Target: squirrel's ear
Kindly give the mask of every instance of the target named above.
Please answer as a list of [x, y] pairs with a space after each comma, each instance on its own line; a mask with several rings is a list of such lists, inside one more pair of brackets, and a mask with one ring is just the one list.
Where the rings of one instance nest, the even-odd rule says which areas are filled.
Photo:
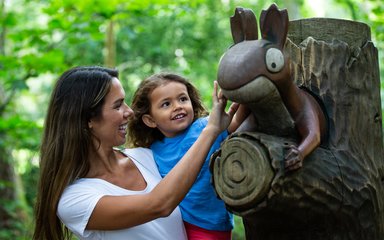
[[286, 9], [278, 10], [277, 5], [273, 4], [267, 9], [261, 12], [260, 19], [260, 27], [262, 38], [272, 42], [279, 46], [282, 50], [286, 40], [288, 29], [289, 20], [288, 17], [288, 13]]
[[254, 40], [258, 39], [258, 32], [256, 18], [252, 10], [239, 7], [235, 8], [235, 13], [230, 19], [231, 30], [234, 43], [236, 44], [245, 40]]

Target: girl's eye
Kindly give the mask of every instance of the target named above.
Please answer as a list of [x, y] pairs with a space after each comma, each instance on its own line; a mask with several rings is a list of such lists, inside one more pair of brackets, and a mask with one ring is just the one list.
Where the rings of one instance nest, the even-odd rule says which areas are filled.
[[182, 102], [188, 101], [188, 98], [186, 97], [181, 97], [180, 100]]
[[284, 58], [283, 54], [279, 49], [275, 48], [271, 48], [267, 50], [265, 57], [266, 66], [269, 71], [275, 73], [281, 71], [281, 70], [284, 66]]
[[161, 104], [161, 107], [164, 108], [169, 106], [171, 104], [169, 102], [165, 102]]

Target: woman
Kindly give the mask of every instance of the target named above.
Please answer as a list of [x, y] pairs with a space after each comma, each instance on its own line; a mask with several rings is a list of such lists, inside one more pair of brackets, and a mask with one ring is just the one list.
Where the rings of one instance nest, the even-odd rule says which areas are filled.
[[118, 150], [116, 147], [125, 144], [126, 129], [129, 119], [134, 113], [125, 103], [125, 93], [118, 79], [118, 71], [100, 67], [78, 67], [69, 70], [60, 77], [54, 88], [49, 105], [41, 148], [40, 177], [36, 207], [36, 222], [34, 239], [70, 239], [70, 231], [82, 239], [186, 239], [178, 205], [184, 197], [194, 182], [212, 143], [221, 132], [226, 129], [238, 106], [233, 104], [227, 113], [224, 112], [226, 101], [217, 91], [217, 84], [215, 83], [213, 98], [213, 108], [208, 124], [192, 147], [170, 173], [162, 180], [155, 164], [151, 151], [144, 148]]

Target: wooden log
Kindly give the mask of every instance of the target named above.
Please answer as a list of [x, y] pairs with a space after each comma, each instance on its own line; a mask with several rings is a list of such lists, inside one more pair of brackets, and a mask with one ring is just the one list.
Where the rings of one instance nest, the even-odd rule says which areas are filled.
[[274, 173], [270, 164], [269, 154], [267, 148], [273, 145], [274, 149], [278, 149], [278, 143], [273, 136], [267, 135], [263, 135], [264, 138], [253, 138], [246, 135], [233, 135], [229, 140], [225, 141], [223, 146], [221, 147], [222, 151], [219, 158], [214, 160], [211, 164], [213, 168], [213, 181], [215, 182], [216, 192], [220, 198], [224, 200], [230, 210], [240, 215], [245, 211], [249, 211], [261, 201], [269, 191], [269, 186], [273, 178]]
[[366, 24], [347, 20], [312, 18], [290, 21], [286, 52], [291, 56], [293, 73], [298, 85], [303, 85], [318, 95], [325, 105], [329, 118], [329, 139], [327, 143], [319, 147], [306, 158], [302, 168], [294, 172], [285, 173], [280, 169], [285, 144], [296, 139], [256, 132], [246, 132], [233, 135], [222, 145], [221, 152], [212, 158], [212, 166], [214, 186], [218, 194], [226, 203], [229, 209], [243, 218], [247, 239], [273, 239], [286, 240], [295, 239], [380, 240], [384, 239], [384, 157], [381, 115], [380, 84], [377, 49], [371, 41], [369, 28]]

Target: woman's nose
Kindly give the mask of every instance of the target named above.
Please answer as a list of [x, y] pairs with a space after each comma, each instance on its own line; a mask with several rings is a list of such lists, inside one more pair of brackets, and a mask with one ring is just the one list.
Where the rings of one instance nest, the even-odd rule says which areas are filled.
[[133, 115], [133, 111], [127, 104], [126, 106], [126, 110], [124, 112], [124, 117], [128, 118], [129, 117]]

